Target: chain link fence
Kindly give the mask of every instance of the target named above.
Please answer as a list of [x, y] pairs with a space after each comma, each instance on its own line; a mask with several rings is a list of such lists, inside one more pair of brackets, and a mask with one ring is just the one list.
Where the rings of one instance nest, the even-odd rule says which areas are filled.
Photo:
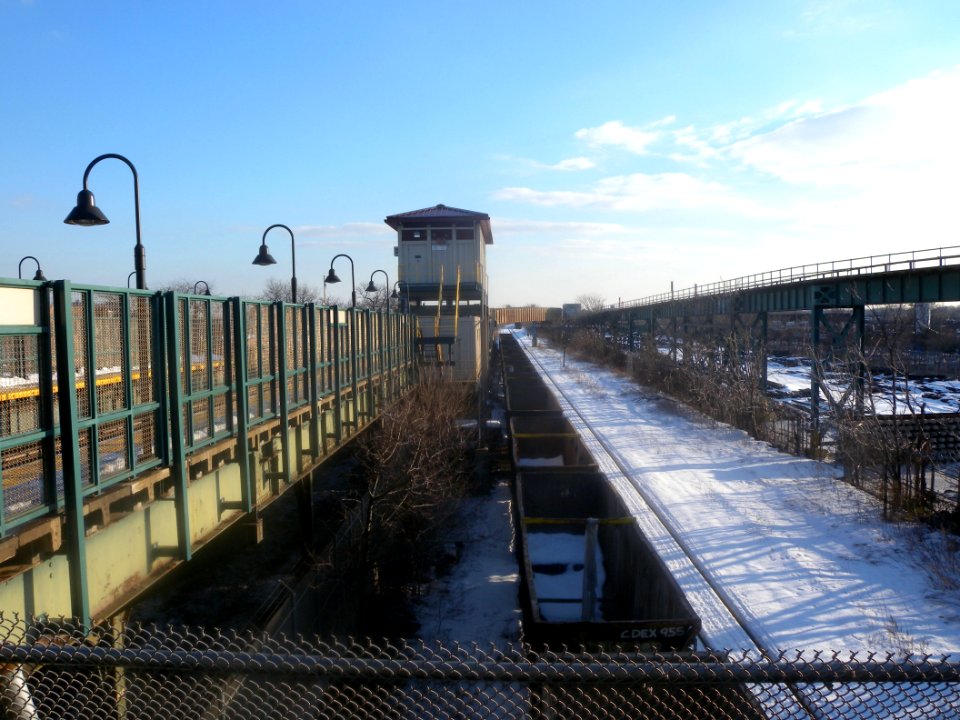
[[960, 659], [887, 653], [791, 652], [771, 659], [752, 652], [706, 652], [665, 655], [612, 650], [602, 652], [533, 650], [520, 644], [476, 645], [411, 641], [392, 642], [270, 639], [261, 634], [126, 624], [86, 628], [74, 623], [33, 622], [8, 618], [0, 620], [0, 660], [3, 670], [3, 710], [5, 718], [198, 718], [685, 718], [947, 718], [960, 716]]

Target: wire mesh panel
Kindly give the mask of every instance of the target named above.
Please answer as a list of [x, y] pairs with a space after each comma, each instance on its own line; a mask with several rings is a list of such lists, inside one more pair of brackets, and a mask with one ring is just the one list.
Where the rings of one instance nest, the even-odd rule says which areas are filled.
[[315, 321], [314, 333], [316, 338], [315, 347], [315, 362], [318, 392], [321, 398], [332, 392], [333, 384], [333, 361], [335, 357], [331, 351], [332, 336], [331, 332], [332, 316], [332, 310], [327, 307], [317, 307], [315, 311]]
[[155, 385], [157, 379], [153, 372], [153, 364], [158, 350], [154, 338], [154, 328], [155, 318], [158, 308], [158, 300], [154, 297], [137, 294], [130, 294], [130, 342], [134, 381], [134, 405], [142, 405], [156, 402]]
[[338, 332], [340, 343], [338, 350], [338, 358], [340, 370], [341, 386], [351, 385], [355, 379], [355, 358], [352, 354], [353, 349], [356, 345], [356, 310], [350, 310], [340, 310], [338, 318]]
[[2, 470], [3, 483], [2, 487], [4, 520], [8, 521], [17, 516], [43, 506], [51, 500], [44, 485], [42, 473], [43, 468], [42, 461], [43, 444], [37, 441], [6, 448], [0, 451], [0, 466]]
[[179, 355], [175, 360], [180, 384], [184, 423], [184, 448], [197, 449], [229, 435], [234, 425], [233, 416], [228, 414], [227, 396], [233, 392], [232, 381], [228, 381], [226, 367], [228, 358], [224, 319], [229, 301], [210, 297], [182, 296], [177, 301], [177, 321], [180, 337]]
[[143, 292], [73, 286], [71, 300], [79, 443], [81, 451], [80, 472], [85, 492], [97, 491], [160, 463], [161, 430], [163, 423], [156, 387], [162, 374], [153, 372], [161, 351], [155, 340], [155, 325], [159, 320], [159, 296]]
[[0, 437], [34, 432], [41, 429], [41, 412], [38, 369], [40, 344], [44, 337], [40, 335], [14, 334], [16, 335], [0, 335]]
[[369, 358], [368, 353], [369, 347], [368, 338], [369, 320], [370, 316], [369, 311], [365, 310], [354, 313], [354, 331], [356, 335], [356, 341], [355, 350], [357, 354], [356, 362], [357, 370], [357, 379], [365, 379], [369, 377]]
[[75, 370], [76, 381], [74, 390], [76, 397], [78, 418], [83, 419], [91, 417], [92, 412], [90, 398], [95, 375], [90, 369], [91, 335], [89, 325], [92, 321], [92, 305], [90, 293], [74, 289], [72, 296], [71, 309], [73, 317], [73, 338]]
[[243, 309], [245, 314], [246, 334], [247, 372], [246, 387], [249, 419], [255, 423], [277, 415], [278, 407], [276, 384], [276, 355], [275, 330], [271, 304], [261, 302], [243, 301]]
[[286, 324], [285, 331], [286, 337], [284, 359], [287, 378], [286, 386], [288, 408], [292, 409], [306, 404], [309, 399], [307, 368], [308, 355], [306, 333], [306, 307], [298, 305], [284, 305], [283, 310]]
[[50, 292], [40, 283], [23, 282], [14, 287], [5, 286], [3, 302], [18, 308], [4, 307], [7, 324], [0, 325], [0, 535], [6, 534], [8, 528], [30, 519], [55, 504], [57, 497], [57, 483], [63, 481], [55, 476], [58, 466], [55, 439], [55, 388], [52, 383], [53, 372]]
[[[92, 345], [95, 352], [95, 358], [92, 362], [97, 414], [102, 415], [126, 408], [128, 404], [126, 396], [127, 364], [126, 360], [127, 348], [124, 339], [125, 311], [124, 296], [118, 293], [95, 292], [89, 295], [92, 307], [94, 332]], [[135, 361], [135, 367], [140, 371], [139, 362]]]
[[613, 650], [604, 653], [535, 651], [517, 644], [474, 644], [404, 641], [274, 639], [260, 634], [132, 624], [84, 629], [76, 623], [32, 623], [6, 617], [0, 621], [0, 662], [4, 663], [3, 711], [16, 718], [559, 718], [766, 719], [818, 717], [851, 719], [956, 717], [960, 710], [960, 664], [958, 658], [864, 653], [793, 652], [769, 659], [746, 651], [665, 655]]

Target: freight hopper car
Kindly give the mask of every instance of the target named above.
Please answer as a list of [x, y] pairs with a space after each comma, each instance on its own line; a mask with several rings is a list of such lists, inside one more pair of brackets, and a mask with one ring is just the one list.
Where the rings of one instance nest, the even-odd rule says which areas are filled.
[[569, 421], [561, 415], [521, 415], [510, 418], [508, 425], [510, 438], [511, 460], [514, 471], [532, 471], [540, 469], [549, 469], [553, 471], [597, 471], [597, 466], [592, 456]]
[[518, 472], [515, 482], [518, 523], [524, 637], [528, 643], [552, 647], [628, 645], [649, 649], [680, 650], [692, 648], [701, 623], [680, 588], [602, 472]]
[[520, 565], [524, 639], [532, 645], [559, 647], [624, 645], [645, 649], [682, 650], [692, 648], [701, 623], [680, 588], [627, 509], [622, 498], [597, 469], [596, 462], [562, 411], [556, 399], [512, 335], [501, 341], [507, 417], [514, 474], [516, 545]]

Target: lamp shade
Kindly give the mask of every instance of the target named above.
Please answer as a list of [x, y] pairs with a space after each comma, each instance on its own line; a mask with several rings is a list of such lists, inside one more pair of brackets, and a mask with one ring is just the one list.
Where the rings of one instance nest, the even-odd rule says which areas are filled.
[[252, 264], [262, 266], [277, 264], [274, 258], [269, 252], [269, 250], [266, 244], [261, 244], [257, 257], [253, 260]]
[[84, 189], [77, 195], [77, 204], [64, 220], [64, 223], [69, 224], [87, 226], [91, 226], [108, 224], [109, 220], [95, 204], [94, 194], [91, 191]]
[[336, 283], [340, 282], [340, 278], [336, 274], [332, 266], [329, 271], [327, 276], [324, 281], [326, 283]]
[[35, 281], [47, 281], [47, 279], [44, 275], [42, 271], [38, 265], [38, 268], [33, 279]]
[[370, 293], [378, 291], [375, 285], [371, 279], [364, 291]]

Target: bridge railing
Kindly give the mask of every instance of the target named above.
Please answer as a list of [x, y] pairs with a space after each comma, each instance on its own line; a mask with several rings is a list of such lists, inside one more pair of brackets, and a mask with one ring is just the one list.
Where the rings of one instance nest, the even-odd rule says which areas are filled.
[[749, 289], [801, 282], [822, 278], [831, 278], [926, 268], [941, 267], [960, 264], [960, 246], [945, 247], [859, 257], [843, 260], [789, 267], [717, 282], [699, 285], [679, 290], [665, 292], [608, 306], [612, 309], [627, 307], [637, 307], [706, 296], [727, 294]]
[[[413, 362], [408, 318], [395, 313], [72, 284], [68, 281], [46, 282], [0, 280], [0, 543], [31, 521], [66, 510], [71, 492], [81, 500], [159, 468], [184, 475], [189, 457], [271, 422], [289, 421], [294, 415], [317, 414], [325, 401], [336, 442], [344, 437], [342, 422], [355, 425], [359, 414], [374, 415], [386, 397], [386, 387], [397, 390], [402, 382], [393, 375]], [[353, 398], [353, 410], [336, 407], [347, 393]], [[3, 547], [0, 563], [16, 550]], [[360, 392], [371, 393], [362, 403], [356, 400]], [[321, 427], [310, 430], [319, 439]]]

